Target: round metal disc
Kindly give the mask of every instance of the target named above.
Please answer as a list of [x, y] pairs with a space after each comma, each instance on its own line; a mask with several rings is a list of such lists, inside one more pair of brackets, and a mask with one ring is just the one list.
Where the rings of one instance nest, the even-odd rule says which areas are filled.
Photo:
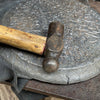
[[60, 65], [58, 71], [57, 71], [53, 73], [49, 74], [45, 72], [44, 71], [42, 67], [43, 55], [42, 57], [35, 54], [24, 51], [18, 49], [3, 45], [0, 45], [0, 56], [5, 59], [8, 63], [12, 64], [12, 66], [7, 66], [14, 70], [19, 77], [21, 77], [31, 79], [35, 79], [51, 83], [62, 84], [69, 84], [87, 80], [99, 74], [100, 72], [100, 16], [98, 13], [88, 6], [83, 4], [80, 2], [76, 0], [23, 0], [25, 1], [19, 0], [20, 2], [15, 6], [6, 11], [1, 20], [2, 20], [2, 25], [8, 26], [17, 29], [34, 34], [43, 35], [43, 36], [47, 36], [48, 27], [50, 22], [55, 21], [59, 21], [64, 24], [65, 29], [64, 32], [64, 48], [62, 53], [59, 59]]

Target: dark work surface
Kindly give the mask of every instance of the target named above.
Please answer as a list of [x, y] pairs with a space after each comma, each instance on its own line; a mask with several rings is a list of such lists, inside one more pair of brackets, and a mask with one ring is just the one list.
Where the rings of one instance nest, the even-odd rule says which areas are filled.
[[85, 82], [77, 83], [79, 84], [65, 85], [57, 85], [45, 83], [33, 80], [29, 81], [25, 87], [25, 90], [31, 91], [42, 94], [55, 96], [63, 98], [68, 98], [76, 100], [100, 100], [100, 75], [98, 75], [98, 76], [92, 79]]

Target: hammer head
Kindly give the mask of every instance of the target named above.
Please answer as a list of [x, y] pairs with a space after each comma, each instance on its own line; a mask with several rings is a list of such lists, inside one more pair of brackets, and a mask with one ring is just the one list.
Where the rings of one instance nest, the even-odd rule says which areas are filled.
[[59, 65], [59, 57], [63, 49], [63, 39], [64, 29], [64, 25], [59, 22], [54, 22], [50, 23], [48, 31], [48, 34], [46, 47], [44, 52], [45, 58], [43, 62], [43, 67], [45, 71], [49, 73], [53, 72], [57, 70]]

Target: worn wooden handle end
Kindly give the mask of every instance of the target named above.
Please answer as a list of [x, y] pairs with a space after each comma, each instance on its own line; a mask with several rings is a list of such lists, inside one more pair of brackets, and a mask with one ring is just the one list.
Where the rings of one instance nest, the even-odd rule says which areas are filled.
[[43, 54], [46, 43], [46, 37], [36, 35], [20, 31], [15, 29], [9, 28], [5, 26], [0, 25], [0, 42], [3, 43], [10, 45], [14, 47], [15, 47], [25, 50], [36, 53], [40, 55], [42, 55]]

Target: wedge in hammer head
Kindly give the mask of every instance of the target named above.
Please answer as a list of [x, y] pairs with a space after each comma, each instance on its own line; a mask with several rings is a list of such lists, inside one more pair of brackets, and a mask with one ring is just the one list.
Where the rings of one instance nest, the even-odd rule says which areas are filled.
[[64, 29], [64, 25], [59, 22], [53, 22], [51, 23], [50, 23], [48, 31], [48, 34], [46, 46], [44, 53], [45, 57], [43, 63], [43, 67], [45, 71], [49, 73], [53, 72], [57, 70], [59, 65], [59, 57], [63, 49], [63, 45], [64, 47], [63, 43], [63, 39]]

